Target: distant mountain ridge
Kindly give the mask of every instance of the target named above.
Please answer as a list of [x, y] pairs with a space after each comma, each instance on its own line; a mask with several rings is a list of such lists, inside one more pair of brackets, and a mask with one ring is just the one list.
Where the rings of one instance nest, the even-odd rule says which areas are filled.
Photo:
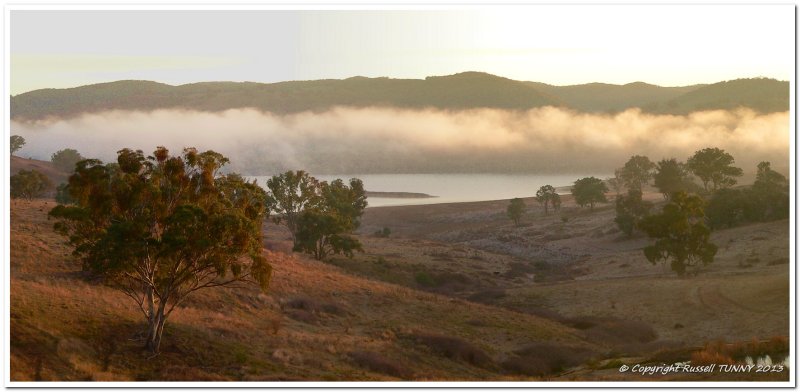
[[556, 86], [535, 82], [519, 81], [479, 72], [465, 72], [447, 76], [434, 76], [423, 79], [403, 79], [355, 77], [341, 80], [335, 79], [271, 83], [239, 82], [206, 82], [174, 86], [156, 82], [128, 80], [63, 89], [41, 89], [11, 97], [11, 118], [17, 121], [31, 121], [49, 118], [66, 118], [108, 110], [127, 110], [148, 111], [160, 109], [183, 109], [215, 112], [239, 108], [254, 108], [262, 111], [283, 114], [307, 111], [323, 111], [335, 106], [365, 107], [378, 106], [419, 109], [426, 108], [453, 110], [484, 108], [523, 110], [546, 106], [567, 108], [581, 112], [616, 112], [636, 107], [648, 112], [670, 114], [685, 114], [696, 110], [729, 109], [742, 106], [761, 112], [785, 111], [789, 109], [789, 83], [766, 78], [740, 79], [712, 84], [680, 87], [663, 87], [639, 82], [622, 85], [597, 83], [569, 86]]

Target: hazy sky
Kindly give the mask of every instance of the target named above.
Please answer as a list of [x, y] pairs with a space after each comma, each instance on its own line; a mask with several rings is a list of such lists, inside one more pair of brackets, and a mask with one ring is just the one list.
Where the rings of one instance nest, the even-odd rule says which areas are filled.
[[536, 6], [450, 10], [376, 11], [62, 11], [12, 10], [10, 19], [11, 95], [49, 86], [58, 88], [125, 79], [143, 79], [175, 84], [220, 80], [269, 82], [362, 76], [404, 78], [418, 78], [468, 71], [483, 71], [515, 79], [539, 81], [560, 85], [599, 81], [620, 84], [641, 81], [668, 86], [715, 82], [743, 77], [764, 76], [788, 81], [794, 71], [794, 6], [711, 5], [707, 6], [650, 5], [644, 6]]

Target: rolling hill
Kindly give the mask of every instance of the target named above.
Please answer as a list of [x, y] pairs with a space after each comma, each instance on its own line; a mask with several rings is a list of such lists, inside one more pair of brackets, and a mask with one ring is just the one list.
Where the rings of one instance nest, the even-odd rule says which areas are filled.
[[407, 108], [434, 108], [448, 110], [487, 108], [522, 110], [546, 106], [566, 107], [581, 112], [614, 112], [636, 107], [655, 113], [684, 114], [695, 110], [728, 109], [740, 106], [750, 107], [760, 112], [788, 111], [789, 97], [789, 82], [766, 79], [742, 79], [714, 84], [679, 87], [662, 87], [639, 82], [622, 85], [595, 83], [571, 86], [554, 86], [542, 83], [518, 81], [479, 72], [465, 72], [453, 75], [430, 77], [423, 80], [355, 77], [342, 80], [293, 81], [268, 84], [248, 82], [208, 82], [173, 86], [156, 82], [127, 80], [63, 89], [41, 89], [11, 97], [11, 117], [16, 121], [33, 121], [48, 118], [71, 118], [81, 114], [111, 110], [149, 111], [159, 109], [180, 109], [204, 111], [221, 111], [237, 108], [252, 108], [280, 114], [325, 110], [335, 106], [365, 107], [376, 106]]
[[566, 86], [556, 86], [535, 82], [529, 82], [530, 85], [539, 90], [557, 97], [570, 107], [583, 112], [612, 112], [621, 111], [633, 107], [641, 107], [656, 102], [662, 102], [678, 98], [682, 95], [705, 86], [706, 85], [696, 85], [681, 87], [663, 87], [641, 82], [636, 82], [623, 85], [617, 85], [601, 83], [594, 83]]
[[748, 107], [758, 112], [767, 113], [785, 111], [789, 110], [789, 82], [763, 78], [753, 78], [751, 79], [739, 79], [717, 83], [699, 88], [664, 102], [656, 103], [644, 108], [646, 111], [663, 114], [686, 114], [697, 111], [720, 109], [734, 109], [738, 107]]

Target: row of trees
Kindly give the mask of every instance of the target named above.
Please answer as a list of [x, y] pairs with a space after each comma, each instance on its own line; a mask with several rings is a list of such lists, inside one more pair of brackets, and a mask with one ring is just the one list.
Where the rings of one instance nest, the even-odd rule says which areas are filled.
[[[674, 158], [664, 159], [654, 164], [648, 157], [637, 155], [631, 157], [622, 168], [617, 169], [614, 177], [606, 181], [620, 194], [623, 188], [630, 190], [640, 190], [652, 180], [655, 187], [668, 199], [673, 194], [680, 191], [697, 193], [701, 191], [707, 194], [721, 189], [728, 188], [736, 184], [736, 178], [742, 175], [742, 169], [734, 166], [734, 158], [728, 153], [718, 148], [707, 148], [697, 151], [683, 163]], [[703, 185], [701, 190], [692, 180], [692, 176], [697, 177]]]
[[165, 147], [160, 147], [148, 157], [140, 150], [123, 149], [118, 152], [117, 162], [107, 164], [95, 159], [80, 160], [63, 191], [69, 202], [57, 205], [48, 215], [56, 220], [54, 229], [68, 238], [84, 268], [133, 299], [147, 322], [145, 348], [154, 353], [159, 351], [165, 323], [172, 312], [194, 292], [208, 287], [229, 286], [245, 282], [256, 283], [263, 291], [268, 288], [272, 267], [262, 253], [262, 224], [273, 213], [273, 221], [286, 225], [292, 235], [295, 250], [307, 252], [320, 260], [333, 253], [351, 254], [362, 246], [350, 233], [358, 227], [360, 217], [367, 203], [363, 185], [359, 179], [352, 179], [348, 186], [340, 180], [329, 183], [318, 181], [303, 171], [283, 173], [268, 180], [268, 191], [236, 174], [221, 174], [219, 170], [230, 161], [214, 151], [200, 152], [192, 148], [184, 149], [181, 155], [172, 155]]
[[[593, 177], [587, 177], [576, 180], [571, 188], [571, 193], [574, 198], [576, 203], [582, 207], [589, 206], [592, 211], [596, 203], [607, 202], [605, 194], [608, 190], [606, 184], [600, 179]], [[554, 187], [548, 184], [543, 186], [536, 192], [535, 199], [538, 203], [542, 204], [545, 210], [545, 215], [549, 214], [549, 207], [558, 212], [561, 207], [561, 198]], [[518, 226], [526, 208], [523, 199], [516, 198], [511, 200], [507, 210], [508, 217]]]

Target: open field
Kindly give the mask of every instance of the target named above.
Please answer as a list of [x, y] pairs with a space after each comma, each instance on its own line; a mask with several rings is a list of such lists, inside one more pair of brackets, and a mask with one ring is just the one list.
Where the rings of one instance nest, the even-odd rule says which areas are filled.
[[[265, 251], [275, 268], [270, 290], [218, 288], [199, 292], [168, 320], [161, 355], [148, 359], [139, 340], [144, 321], [129, 298], [88, 278], [46, 216], [53, 200], [11, 201], [11, 380], [545, 380], [786, 379], [789, 373], [641, 376], [616, 372], [619, 363], [657, 363], [665, 353], [686, 361], [692, 349], [716, 340], [747, 341], [789, 336], [788, 221], [754, 224], [713, 233], [720, 252], [715, 263], [684, 279], [661, 267], [650, 265], [641, 254], [644, 237], [623, 238], [613, 224], [613, 209], [606, 204], [592, 212], [580, 210], [566, 197], [560, 215], [546, 215], [527, 198], [529, 209], [520, 227], [514, 227], [504, 214], [506, 201], [367, 209], [361, 229], [365, 251], [352, 259], [336, 257], [326, 264], [292, 252], [287, 233], [284, 228], [265, 223]], [[370, 234], [386, 226], [392, 230], [388, 239]]]

